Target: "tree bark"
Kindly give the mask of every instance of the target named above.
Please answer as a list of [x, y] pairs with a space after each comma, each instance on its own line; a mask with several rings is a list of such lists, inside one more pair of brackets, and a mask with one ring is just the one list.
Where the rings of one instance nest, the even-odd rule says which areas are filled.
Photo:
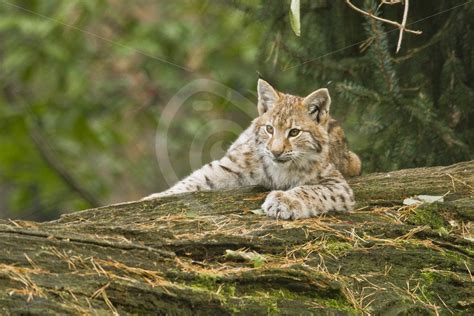
[[[237, 314], [380, 314], [387, 315], [410, 314], [474, 314], [473, 256], [474, 180], [474, 160], [449, 166], [401, 170], [396, 172], [372, 174], [350, 179], [358, 203], [357, 210], [351, 213], [330, 213], [317, 218], [292, 221], [275, 220], [256, 214], [267, 193], [259, 188], [243, 188], [239, 190], [183, 194], [152, 201], [130, 202], [67, 214], [53, 222], [0, 221], [0, 314], [174, 314], [197, 314], [214, 315]], [[444, 202], [407, 206], [402, 204], [402, 199], [419, 194], [444, 196]]]

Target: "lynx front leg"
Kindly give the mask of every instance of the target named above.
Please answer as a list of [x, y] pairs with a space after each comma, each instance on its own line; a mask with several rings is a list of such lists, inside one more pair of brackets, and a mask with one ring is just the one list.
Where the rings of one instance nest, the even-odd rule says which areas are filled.
[[216, 190], [236, 188], [246, 185], [251, 185], [256, 183], [256, 173], [242, 167], [237, 163], [233, 161], [226, 156], [223, 159], [214, 161], [193, 172], [190, 176], [182, 180], [166, 191], [149, 195], [143, 199], [147, 200], [180, 193], [189, 192], [208, 190]]
[[344, 179], [327, 179], [323, 184], [311, 185], [304, 185], [285, 191], [272, 191], [267, 197], [262, 206], [262, 208], [267, 215], [271, 217], [285, 219], [293, 219], [313, 217], [331, 211], [350, 211], [354, 205], [354, 199], [352, 190]]

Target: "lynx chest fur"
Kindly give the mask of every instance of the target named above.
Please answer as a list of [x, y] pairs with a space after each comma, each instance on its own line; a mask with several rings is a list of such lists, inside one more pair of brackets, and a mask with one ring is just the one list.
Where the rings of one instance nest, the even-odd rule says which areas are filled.
[[333, 210], [342, 211], [350, 211], [354, 204], [353, 193], [343, 176], [352, 176], [360, 173], [361, 165], [359, 157], [348, 149], [342, 128], [329, 115], [331, 100], [327, 89], [319, 89], [304, 98], [278, 92], [265, 81], [258, 80], [258, 109], [259, 115], [231, 146], [223, 158], [209, 163], [166, 191], [150, 195], [147, 199], [185, 192], [233, 188], [249, 185], [262, 185], [272, 190], [261, 207], [268, 216], [286, 219], [306, 218]]

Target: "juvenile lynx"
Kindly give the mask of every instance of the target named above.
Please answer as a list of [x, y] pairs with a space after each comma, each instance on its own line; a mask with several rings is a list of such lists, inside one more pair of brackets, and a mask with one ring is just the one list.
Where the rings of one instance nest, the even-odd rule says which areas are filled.
[[261, 185], [272, 190], [261, 207], [268, 216], [285, 219], [307, 218], [333, 210], [342, 211], [351, 210], [354, 204], [353, 192], [342, 175], [352, 176], [360, 174], [361, 164], [357, 155], [348, 150], [343, 131], [336, 121], [330, 118], [329, 111], [331, 100], [327, 89], [319, 89], [304, 98], [278, 92], [269, 83], [260, 79], [258, 83], [258, 109], [259, 115], [231, 146], [223, 158], [209, 163], [166, 191], [150, 195], [144, 199], [150, 199], [183, 192], [235, 188], [248, 185]]

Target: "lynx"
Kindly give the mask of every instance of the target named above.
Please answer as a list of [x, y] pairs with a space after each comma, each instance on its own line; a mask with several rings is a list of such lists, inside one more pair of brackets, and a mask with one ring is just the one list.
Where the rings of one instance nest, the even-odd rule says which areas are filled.
[[258, 116], [230, 147], [222, 159], [213, 161], [193, 173], [164, 192], [152, 194], [144, 199], [151, 199], [185, 192], [236, 188], [249, 185], [260, 185], [272, 190], [267, 196], [261, 208], [269, 217], [285, 219], [295, 219], [312, 217], [331, 211], [350, 211], [355, 204], [353, 192], [343, 176], [355, 176], [361, 172], [361, 162], [357, 155], [348, 149], [343, 130], [329, 114], [331, 100], [328, 90], [324, 88], [316, 90], [304, 98], [276, 91], [268, 82], [260, 79], [257, 86], [258, 92]]

